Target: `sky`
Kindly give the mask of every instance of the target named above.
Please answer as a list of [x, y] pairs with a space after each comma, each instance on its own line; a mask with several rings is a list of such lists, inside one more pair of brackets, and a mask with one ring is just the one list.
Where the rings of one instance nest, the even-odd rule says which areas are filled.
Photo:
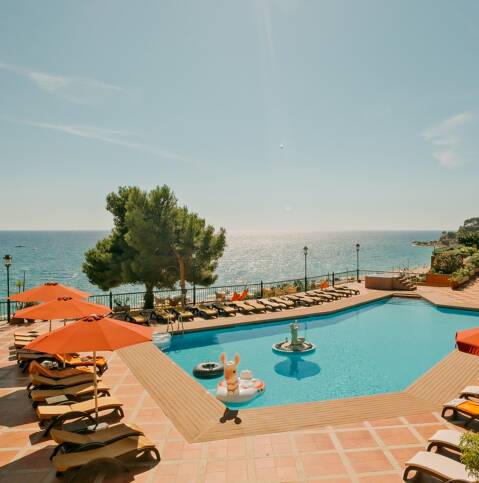
[[479, 216], [479, 61], [479, 1], [413, 0], [349, 0], [161, 0], [125, 1], [25, 0], [0, 4], [0, 229], [108, 229], [113, 222], [105, 207], [105, 195], [123, 185], [137, 185], [144, 189], [168, 183], [181, 202], [213, 224], [234, 231], [265, 230], [300, 231], [394, 229], [455, 229], [468, 217]]

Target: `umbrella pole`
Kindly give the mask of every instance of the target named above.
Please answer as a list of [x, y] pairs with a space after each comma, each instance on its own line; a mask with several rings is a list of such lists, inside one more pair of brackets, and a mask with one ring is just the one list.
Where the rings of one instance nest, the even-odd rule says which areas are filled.
[[49, 321], [49, 332], [51, 332], [51, 325], [52, 321], [50, 319]]
[[96, 350], [94, 350], [93, 352], [94, 366], [93, 364], [94, 372], [94, 389], [95, 409], [95, 419], [98, 419], [98, 402], [97, 383], [97, 379], [96, 354]]

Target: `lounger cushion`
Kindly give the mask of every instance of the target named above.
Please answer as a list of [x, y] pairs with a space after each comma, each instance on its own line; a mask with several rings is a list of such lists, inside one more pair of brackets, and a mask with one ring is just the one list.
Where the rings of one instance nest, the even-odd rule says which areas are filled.
[[[66, 405], [44, 405], [36, 407], [36, 414], [39, 419], [49, 419], [74, 411], [90, 413], [95, 411], [95, 403], [94, 399]], [[101, 410], [118, 407], [122, 407], [122, 403], [114, 397], [102, 397], [98, 399], [98, 410]]]
[[44, 385], [47, 386], [73, 386], [85, 383], [94, 381], [94, 373], [83, 373], [78, 375], [77, 375], [60, 379], [54, 379], [40, 375], [36, 374], [29, 374], [29, 378], [32, 384], [36, 386]]
[[128, 424], [120, 423], [118, 424], [109, 426], [108, 428], [103, 429], [90, 433], [83, 434], [67, 431], [56, 429], [55, 428], [50, 431], [50, 435], [55, 442], [59, 444], [66, 443], [76, 444], [80, 445], [92, 442], [106, 442], [122, 435], [130, 433], [133, 431], [143, 432], [141, 428], [133, 424]]
[[461, 437], [463, 433], [455, 430], [439, 430], [430, 437], [428, 441], [431, 443], [436, 443], [444, 445], [445, 444], [452, 447], [459, 447]]
[[132, 452], [155, 447], [155, 444], [144, 436], [133, 437], [129, 437], [97, 449], [75, 453], [68, 453], [55, 456], [52, 461], [58, 471], [66, 471], [69, 469], [82, 466], [95, 459], [100, 458], [117, 458]]
[[[88, 382], [83, 384], [78, 385], [64, 388], [60, 389], [34, 389], [31, 393], [31, 397], [33, 401], [44, 401], [46, 398], [51, 397], [63, 395], [68, 396], [72, 396], [76, 397], [94, 393], [94, 385]], [[104, 392], [109, 390], [110, 388], [102, 385], [98, 385], [97, 389], [99, 393], [100, 392]]]
[[478, 398], [479, 396], [479, 386], [466, 386], [461, 392], [461, 394], [468, 394], [472, 395], [477, 394]]
[[430, 452], [419, 452], [406, 462], [406, 466], [413, 466], [417, 468], [422, 469], [435, 474], [446, 480], [455, 479], [473, 483], [477, 480], [469, 477], [464, 465], [454, 460], [438, 454]]

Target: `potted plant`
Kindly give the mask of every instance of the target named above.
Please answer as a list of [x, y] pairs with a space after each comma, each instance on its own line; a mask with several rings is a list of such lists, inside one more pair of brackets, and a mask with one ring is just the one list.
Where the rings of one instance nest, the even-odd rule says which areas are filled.
[[465, 432], [461, 437], [460, 443], [461, 457], [461, 462], [466, 466], [466, 470], [471, 478], [479, 480], [479, 434], [471, 432]]

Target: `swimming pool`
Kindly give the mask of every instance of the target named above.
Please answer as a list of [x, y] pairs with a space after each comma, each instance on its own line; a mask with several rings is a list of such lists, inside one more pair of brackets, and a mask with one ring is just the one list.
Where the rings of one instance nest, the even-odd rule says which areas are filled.
[[[266, 392], [241, 407], [261, 407], [333, 399], [403, 390], [452, 350], [456, 331], [479, 325], [479, 312], [438, 308], [422, 300], [391, 298], [332, 314], [299, 319], [300, 333], [317, 346], [316, 352], [307, 356], [275, 354], [271, 348], [273, 343], [284, 340], [289, 334], [289, 321], [251, 325], [189, 333], [173, 337], [171, 346], [166, 354], [193, 378], [192, 369], [197, 363], [208, 360], [218, 361], [221, 352], [225, 351], [231, 360], [236, 352], [242, 357], [238, 370], [251, 369], [254, 376], [263, 379], [266, 384]], [[217, 383], [221, 378], [209, 380], [195, 379], [213, 394]]]

